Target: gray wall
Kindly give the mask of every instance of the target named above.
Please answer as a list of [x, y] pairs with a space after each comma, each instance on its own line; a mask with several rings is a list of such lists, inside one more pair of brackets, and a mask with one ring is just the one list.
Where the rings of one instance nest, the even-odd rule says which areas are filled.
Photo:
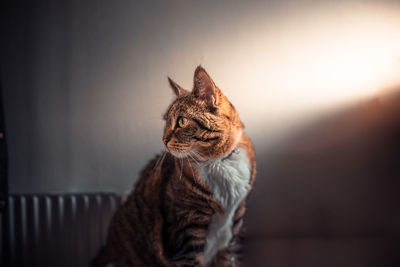
[[[341, 109], [368, 96], [390, 79], [388, 72], [376, 77], [365, 68], [361, 74], [368, 83], [379, 85], [364, 92], [359, 79], [349, 80], [346, 74], [356, 60], [341, 59], [339, 55], [361, 50], [353, 44], [364, 43], [364, 55], [375, 64], [370, 54], [376, 47], [366, 42], [372, 33], [391, 43], [382, 41], [379, 48], [386, 50], [384, 60], [396, 60], [400, 39], [399, 3], [389, 1], [251, 1], [81, 1], [15, 1], [2, 7], [1, 72], [3, 85], [10, 161], [10, 191], [15, 193], [101, 191], [128, 192], [137, 178], [140, 170], [152, 156], [162, 149], [161, 139], [163, 123], [160, 117], [174, 96], [165, 81], [168, 74], [185, 87], [190, 88], [194, 68], [199, 64], [205, 66], [216, 82], [236, 106], [260, 155], [276, 153], [285, 139], [295, 130], [318, 118]], [[340, 59], [337, 66], [328, 56], [332, 53]], [[346, 48], [336, 40], [344, 40], [351, 45]], [[400, 73], [398, 61], [395, 74]]]

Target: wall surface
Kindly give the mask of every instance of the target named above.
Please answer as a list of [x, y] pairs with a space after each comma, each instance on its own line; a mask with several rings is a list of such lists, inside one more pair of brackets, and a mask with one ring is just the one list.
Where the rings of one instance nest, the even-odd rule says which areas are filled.
[[280, 147], [281, 151], [273, 155], [267, 153], [258, 157], [263, 159], [258, 168], [259, 175], [256, 186], [249, 199], [245, 222], [246, 232], [245, 254], [246, 266], [258, 267], [267, 266], [341, 266], [361, 266], [365, 267], [392, 266], [399, 266], [400, 217], [398, 207], [400, 197], [398, 193], [400, 172], [399, 164], [400, 154], [400, 90], [394, 94], [386, 95], [364, 103], [358, 104], [316, 121], [312, 124], [296, 132]]
[[146, 162], [162, 149], [161, 139], [163, 124], [161, 117], [173, 97], [166, 80], [168, 74], [185, 88], [191, 88], [194, 68], [199, 64], [203, 65], [237, 108], [258, 151], [276, 153], [283, 138], [310, 121], [361, 99], [376, 94], [376, 90], [399, 81], [400, 65], [400, 15], [400, 4], [395, 1], [153, 1], [16, 1], [3, 5], [1, 17], [1, 68], [10, 162], [10, 193], [111, 191], [122, 193], [130, 190]]

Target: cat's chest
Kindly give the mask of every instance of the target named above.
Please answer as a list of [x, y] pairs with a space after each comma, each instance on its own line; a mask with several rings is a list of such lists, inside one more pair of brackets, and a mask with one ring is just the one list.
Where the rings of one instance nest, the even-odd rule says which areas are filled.
[[246, 152], [243, 148], [236, 148], [234, 152], [226, 159], [220, 159], [210, 160], [199, 165], [199, 171], [202, 178], [208, 186], [214, 197], [223, 207], [227, 211], [240, 202], [247, 193], [249, 188], [250, 172], [250, 163], [247, 157]]
[[238, 206], [245, 198], [249, 190], [249, 182], [251, 174], [250, 167], [250, 163], [246, 155], [246, 151], [242, 148], [238, 148], [230, 157], [223, 160], [218, 159], [204, 163], [199, 166], [200, 175], [209, 186], [210, 190], [215, 198], [223, 207], [226, 213], [213, 215], [209, 229], [209, 233], [206, 239], [205, 258], [206, 263], [210, 261], [218, 250], [227, 246], [232, 236], [231, 228], [234, 214]]

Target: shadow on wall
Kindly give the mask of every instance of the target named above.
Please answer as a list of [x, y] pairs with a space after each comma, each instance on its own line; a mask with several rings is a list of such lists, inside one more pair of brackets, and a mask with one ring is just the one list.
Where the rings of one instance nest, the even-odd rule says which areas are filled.
[[257, 151], [258, 175], [254, 190], [249, 200], [246, 224], [245, 266], [400, 266], [400, 257], [398, 253], [400, 246], [400, 215], [398, 211], [400, 200], [400, 90], [395, 93], [381, 96], [318, 120], [311, 126], [293, 134], [291, 139], [286, 141], [278, 152]]

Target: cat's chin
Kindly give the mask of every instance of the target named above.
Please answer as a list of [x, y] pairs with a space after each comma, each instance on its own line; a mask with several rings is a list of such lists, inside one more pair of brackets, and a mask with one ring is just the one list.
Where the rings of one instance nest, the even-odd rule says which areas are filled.
[[187, 152], [178, 152], [170, 150], [169, 151], [174, 157], [181, 158], [185, 158], [190, 154]]

